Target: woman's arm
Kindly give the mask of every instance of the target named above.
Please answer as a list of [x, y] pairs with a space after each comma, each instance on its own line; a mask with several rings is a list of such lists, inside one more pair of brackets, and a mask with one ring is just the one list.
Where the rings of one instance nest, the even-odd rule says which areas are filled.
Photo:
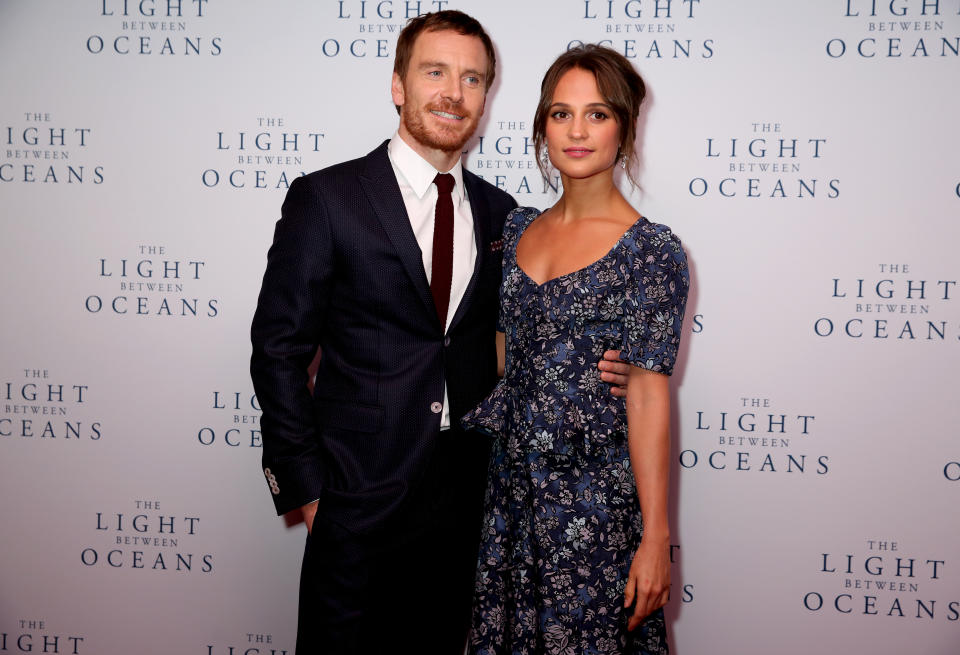
[[644, 528], [642, 541], [633, 558], [625, 591], [624, 606], [635, 605], [628, 624], [629, 631], [635, 629], [647, 615], [666, 604], [670, 585], [668, 494], [670, 451], [670, 415], [669, 376], [633, 366], [630, 372], [626, 399], [629, 453], [641, 507]]
[[496, 338], [497, 368], [498, 376], [503, 377], [505, 370], [505, 332], [496, 331]]

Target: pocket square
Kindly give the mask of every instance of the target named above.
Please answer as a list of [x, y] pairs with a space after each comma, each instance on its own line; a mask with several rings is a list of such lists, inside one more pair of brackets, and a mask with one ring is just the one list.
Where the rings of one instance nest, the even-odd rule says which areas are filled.
[[489, 251], [492, 253], [502, 251], [504, 246], [504, 242], [503, 238], [490, 242], [489, 247]]

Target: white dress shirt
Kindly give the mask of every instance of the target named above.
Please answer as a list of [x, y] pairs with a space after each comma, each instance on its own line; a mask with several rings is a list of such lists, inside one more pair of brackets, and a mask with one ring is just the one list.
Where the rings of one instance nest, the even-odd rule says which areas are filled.
[[[454, 212], [453, 265], [449, 307], [446, 319], [445, 329], [449, 327], [473, 274], [477, 252], [474, 234], [472, 213], [463, 180], [462, 164], [459, 159], [450, 171], [438, 171], [407, 144], [396, 132], [388, 145], [388, 155], [399, 186], [409, 220], [422, 255], [422, 261], [428, 282], [431, 278], [433, 254], [432, 250], [436, 203], [438, 194], [437, 188], [433, 181], [438, 172], [447, 172], [454, 177], [455, 184], [451, 193]], [[450, 424], [449, 405], [445, 382], [441, 428], [448, 428]]]

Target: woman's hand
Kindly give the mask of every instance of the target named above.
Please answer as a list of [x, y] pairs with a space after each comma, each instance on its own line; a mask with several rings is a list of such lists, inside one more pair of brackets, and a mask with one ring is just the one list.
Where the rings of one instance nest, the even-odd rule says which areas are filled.
[[669, 597], [670, 579], [669, 540], [647, 540], [645, 535], [632, 560], [624, 598], [624, 608], [635, 606], [628, 622], [628, 630], [632, 631], [651, 613], [665, 605]]

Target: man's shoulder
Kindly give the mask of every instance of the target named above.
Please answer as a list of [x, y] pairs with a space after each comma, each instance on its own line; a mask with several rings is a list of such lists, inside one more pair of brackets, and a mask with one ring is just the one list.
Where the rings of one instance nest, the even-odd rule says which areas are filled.
[[510, 194], [464, 168], [463, 175], [467, 179], [486, 196], [488, 202], [497, 205], [503, 205], [512, 208], [516, 206], [516, 202]]
[[301, 184], [305, 184], [313, 188], [329, 188], [332, 184], [336, 188], [355, 185], [358, 178], [364, 175], [378, 159], [382, 159], [381, 165], [385, 162], [389, 165], [386, 153], [386, 141], [366, 155], [350, 160], [333, 164], [302, 176], [297, 180], [302, 180]]

